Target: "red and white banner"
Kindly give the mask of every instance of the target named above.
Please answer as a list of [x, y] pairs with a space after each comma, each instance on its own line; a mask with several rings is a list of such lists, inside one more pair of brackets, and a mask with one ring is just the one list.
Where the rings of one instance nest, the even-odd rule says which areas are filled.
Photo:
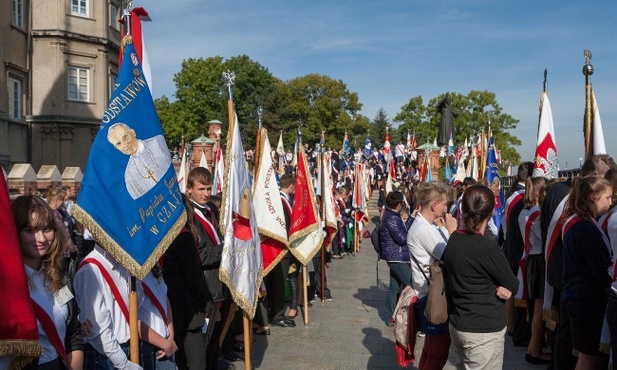
[[548, 179], [553, 179], [558, 177], [557, 149], [556, 149], [552, 110], [547, 93], [543, 92], [540, 105], [541, 105], [537, 139], [537, 144], [534, 161], [533, 177], [544, 177]]
[[235, 120], [227, 135], [227, 148], [226, 167], [228, 171], [223, 178], [223, 187], [221, 211], [221, 231], [224, 236], [224, 244], [221, 263], [219, 270], [219, 277], [228, 287], [235, 303], [252, 319], [255, 315], [259, 289], [263, 276], [261, 249], [257, 247], [260, 243], [253, 205], [250, 181], [247, 164], [241, 139], [237, 114]]
[[253, 183], [253, 201], [254, 209], [258, 230], [263, 238], [261, 245], [264, 276], [284, 257], [284, 254], [287, 250], [287, 242], [288, 238], [284, 211], [276, 178], [276, 173], [274, 168], [271, 153], [271, 146], [268, 137], [268, 133], [265, 128], [261, 128], [258, 137], [260, 141], [257, 147], [259, 150], [255, 157], [259, 158], [255, 174], [255, 179]]
[[[152, 21], [146, 10], [142, 7], [136, 7], [131, 10], [130, 20], [131, 18], [131, 23], [130, 27], [133, 44], [135, 48], [142, 66], [143, 73], [151, 93], [151, 95], [153, 90], [151, 68], [143, 33], [141, 21], [148, 22]], [[118, 63], [119, 69], [122, 62], [124, 51], [122, 46], [120, 50]], [[124, 30], [122, 38], [126, 35]], [[119, 21], [123, 23], [123, 20]]]
[[294, 198], [290, 229], [289, 234], [289, 245], [291, 253], [304, 265], [308, 264], [312, 257], [318, 252], [322, 245], [324, 236], [320, 216], [316, 207], [316, 200], [313, 187], [313, 182], [309, 172], [305, 153], [302, 146], [298, 145], [296, 180]]

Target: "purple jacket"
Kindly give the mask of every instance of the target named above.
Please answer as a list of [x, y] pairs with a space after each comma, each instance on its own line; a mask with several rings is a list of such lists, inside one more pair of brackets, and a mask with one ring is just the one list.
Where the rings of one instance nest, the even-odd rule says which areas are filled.
[[414, 220], [410, 217], [405, 224], [398, 213], [386, 207], [383, 214], [380, 229], [380, 239], [381, 249], [380, 258], [389, 262], [392, 261], [399, 261], [408, 262], [410, 259], [407, 244], [407, 232], [413, 221]]

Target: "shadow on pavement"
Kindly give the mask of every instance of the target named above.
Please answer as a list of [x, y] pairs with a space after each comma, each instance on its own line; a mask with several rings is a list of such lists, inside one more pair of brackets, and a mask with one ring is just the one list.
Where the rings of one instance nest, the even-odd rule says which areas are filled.
[[367, 369], [382, 369], [397, 368], [396, 357], [392, 357], [392, 355], [395, 351], [395, 343], [388, 338], [384, 337], [382, 331], [375, 328], [364, 328], [362, 331], [365, 336], [362, 341], [363, 344], [367, 349], [371, 355], [368, 360], [366, 366]]

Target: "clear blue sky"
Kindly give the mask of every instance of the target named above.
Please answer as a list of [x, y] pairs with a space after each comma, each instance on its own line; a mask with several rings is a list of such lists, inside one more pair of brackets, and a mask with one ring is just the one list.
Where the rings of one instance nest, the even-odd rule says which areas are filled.
[[536, 142], [539, 100], [542, 89], [544, 67], [549, 71], [549, 95], [553, 111], [560, 169], [577, 167], [583, 152], [582, 120], [584, 108], [583, 50], [588, 47], [593, 53], [592, 64], [595, 70], [592, 80], [601, 116], [609, 154], [616, 156], [617, 82], [617, 4], [613, 1], [515, 1], [493, 0], [334, 1], [316, 0], [307, 2], [275, 0], [256, 1], [240, 0], [204, 0], [133, 1], [133, 6], [144, 6], [154, 21], [143, 26], [153, 72], [154, 98], [165, 95], [174, 100], [173, 74], [179, 72], [183, 59], [218, 56], [226, 58], [245, 54], [268, 69], [274, 76], [286, 80], [312, 73], [324, 74], [346, 83], [349, 90], [358, 93], [363, 115], [373, 119], [381, 106], [391, 120], [412, 97], [421, 95], [425, 103], [431, 98], [448, 91], [466, 94], [471, 90], [493, 91], [504, 111], [521, 121], [513, 133], [524, 142], [518, 149], [524, 161], [533, 159]]

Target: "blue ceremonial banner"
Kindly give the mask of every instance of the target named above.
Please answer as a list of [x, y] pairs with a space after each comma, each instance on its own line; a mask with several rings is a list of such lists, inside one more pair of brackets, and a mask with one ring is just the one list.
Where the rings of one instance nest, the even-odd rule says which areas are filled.
[[372, 145], [370, 139], [371, 138], [367, 135], [364, 146], [364, 151], [363, 151], [365, 159], [369, 159], [372, 154]]
[[118, 83], [111, 97], [91, 149], [78, 198], [75, 216], [93, 235], [97, 243], [110, 253], [122, 266], [139, 279], [143, 279], [162, 255], [184, 225], [186, 217], [175, 173], [150, 91], [146, 82], [135, 48], [130, 44], [125, 47], [124, 59], [119, 72]]
[[497, 228], [499, 228], [501, 224], [502, 212], [502, 208], [501, 204], [503, 203], [500, 185], [500, 177], [498, 173], [498, 164], [496, 157], [494, 142], [492, 135], [491, 134], [489, 141], [489, 148], [486, 161], [486, 168], [484, 176], [487, 181], [489, 186], [493, 191], [495, 195], [495, 208], [493, 216], [493, 220]]

